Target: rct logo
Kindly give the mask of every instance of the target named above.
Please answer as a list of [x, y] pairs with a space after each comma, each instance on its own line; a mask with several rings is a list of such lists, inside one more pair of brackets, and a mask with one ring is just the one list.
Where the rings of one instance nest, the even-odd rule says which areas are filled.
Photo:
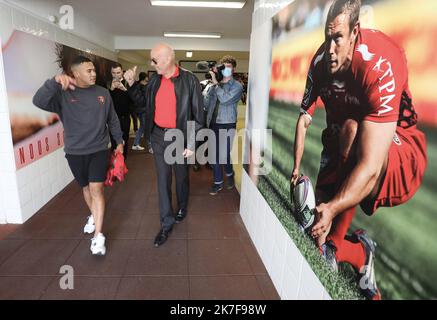
[[60, 14], [64, 15], [60, 18], [59, 24], [60, 28], [64, 30], [73, 30], [74, 28], [74, 10], [72, 6], [70, 5], [62, 5], [60, 9]]

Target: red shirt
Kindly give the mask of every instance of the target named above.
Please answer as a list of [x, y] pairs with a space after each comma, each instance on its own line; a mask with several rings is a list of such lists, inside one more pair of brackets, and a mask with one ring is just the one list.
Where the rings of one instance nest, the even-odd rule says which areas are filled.
[[313, 115], [317, 98], [320, 97], [326, 108], [328, 128], [341, 124], [345, 120], [351, 118], [358, 121], [367, 120], [375, 122], [398, 122], [398, 126], [406, 128], [413, 126], [417, 123], [417, 115], [411, 100], [411, 96], [408, 85], [408, 78], [407, 63], [404, 51], [393, 42], [388, 36], [377, 30], [361, 29], [355, 47], [350, 69], [343, 75], [330, 75], [327, 70], [327, 66], [324, 54], [324, 44], [320, 47], [312, 60], [308, 74], [306, 88], [300, 111]]
[[180, 68], [176, 67], [175, 73], [168, 79], [163, 76], [161, 78], [161, 83], [155, 98], [155, 115], [154, 120], [157, 125], [164, 128], [176, 128], [176, 96], [174, 88], [174, 84], [171, 79], [179, 76], [179, 69]]

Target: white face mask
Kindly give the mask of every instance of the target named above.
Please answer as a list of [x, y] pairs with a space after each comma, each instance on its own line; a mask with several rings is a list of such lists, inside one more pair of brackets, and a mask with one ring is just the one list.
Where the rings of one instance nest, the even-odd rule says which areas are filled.
[[232, 76], [232, 68], [226, 67], [225, 69], [221, 71], [223, 76], [225, 77], [229, 77]]

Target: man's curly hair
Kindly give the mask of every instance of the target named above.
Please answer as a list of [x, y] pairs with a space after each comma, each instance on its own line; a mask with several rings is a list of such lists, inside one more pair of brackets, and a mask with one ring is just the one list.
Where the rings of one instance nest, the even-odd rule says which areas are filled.
[[229, 55], [225, 55], [225, 56], [221, 58], [220, 63], [221, 64], [225, 63], [229, 63], [232, 64], [233, 68], [236, 68], [237, 63], [235, 58], [233, 56]]

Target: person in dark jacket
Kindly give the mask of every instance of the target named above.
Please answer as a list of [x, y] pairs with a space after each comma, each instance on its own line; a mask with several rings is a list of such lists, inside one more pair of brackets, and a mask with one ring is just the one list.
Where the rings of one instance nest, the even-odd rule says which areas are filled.
[[[125, 141], [124, 150], [124, 156], [127, 160], [129, 135], [131, 122], [130, 114], [132, 103], [127, 92], [127, 87], [126, 82], [123, 78], [123, 71], [121, 63], [114, 63], [111, 68], [112, 80], [111, 84], [109, 85], [109, 89], [113, 102], [116, 112], [120, 122], [120, 126], [123, 133], [123, 140]], [[111, 137], [112, 148], [115, 149], [116, 144], [113, 138]]]
[[[157, 172], [159, 197], [159, 206], [161, 222], [161, 228], [154, 242], [156, 248], [166, 241], [174, 223], [179, 223], [186, 217], [189, 194], [189, 180], [187, 159], [193, 155], [195, 150], [195, 136], [197, 131], [203, 127], [204, 120], [203, 107], [203, 100], [200, 83], [195, 75], [189, 71], [181, 68], [175, 63], [175, 54], [173, 49], [165, 44], [158, 44], [151, 51], [151, 62], [157, 72], [151, 77], [147, 86], [142, 88], [135, 81], [136, 67], [126, 71], [124, 76], [130, 86], [128, 93], [136, 105], [143, 105], [146, 112], [146, 129], [150, 134]], [[176, 215], [173, 214], [171, 188], [172, 169], [175, 171], [178, 208]], [[183, 136], [182, 148], [175, 148], [175, 153], [168, 152], [179, 143]], [[172, 157], [176, 157], [176, 163]]]
[[[137, 107], [135, 106], [136, 107], [136, 111], [140, 120], [140, 127], [136, 133], [136, 135], [133, 143], [132, 150], [142, 151], [146, 148], [140, 146], [141, 139], [144, 134], [145, 145], [149, 153], [153, 154], [153, 150], [151, 146], [150, 140], [150, 136], [145, 128], [146, 120], [146, 112], [144, 111], [139, 111]], [[144, 88], [147, 84], [148, 80], [147, 75], [145, 72], [140, 72], [138, 81], [139, 85], [143, 88], [140, 90], [144, 90]], [[140, 105], [140, 110], [143, 109]]]
[[96, 74], [93, 62], [86, 57], [78, 56], [73, 62], [71, 68], [74, 78], [64, 74], [60, 74], [46, 81], [42, 87], [36, 92], [33, 98], [33, 104], [39, 108], [57, 114], [62, 122], [64, 129], [64, 146], [65, 156], [75, 179], [83, 189], [84, 198], [92, 214], [88, 219], [84, 229], [85, 233], [95, 233], [91, 241], [91, 250], [93, 255], [106, 255], [105, 239], [102, 229], [105, 205], [104, 192], [104, 184], [108, 165], [109, 149], [109, 130], [117, 144], [116, 151], [123, 153], [123, 140], [119, 122], [108, 90], [95, 84], [96, 80]]

